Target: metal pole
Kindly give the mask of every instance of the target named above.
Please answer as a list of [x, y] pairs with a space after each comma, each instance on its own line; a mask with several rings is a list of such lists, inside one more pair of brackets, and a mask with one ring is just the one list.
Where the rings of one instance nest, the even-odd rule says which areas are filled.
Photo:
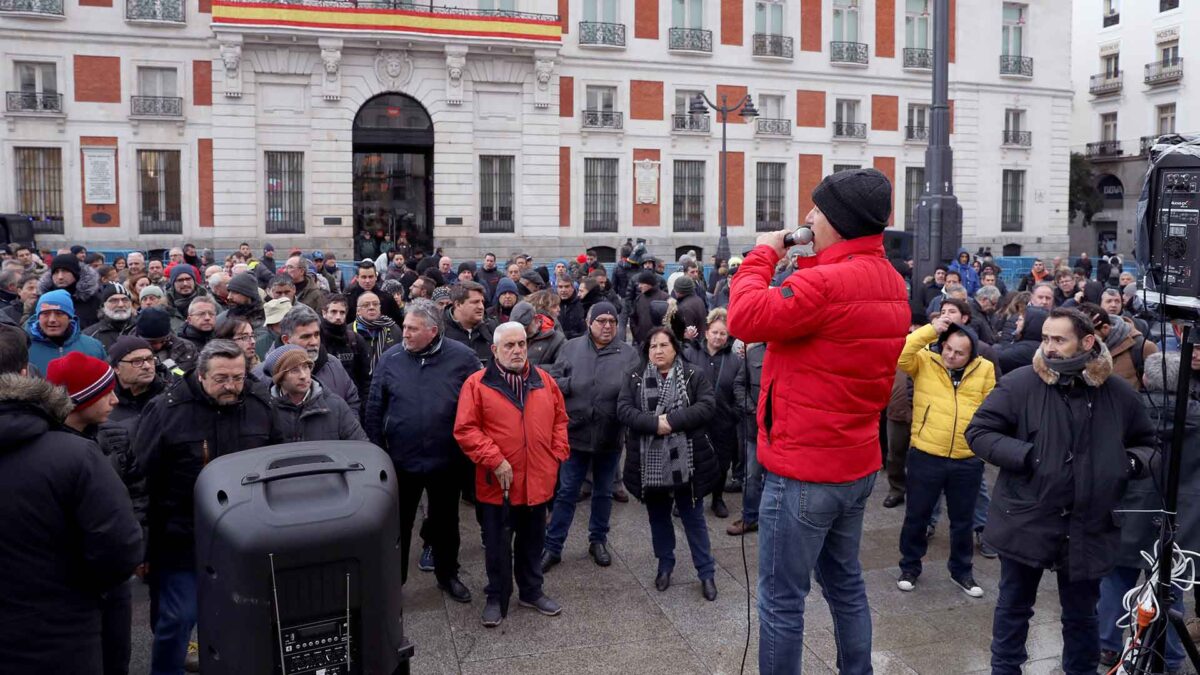
[[722, 94], [719, 112], [722, 122], [722, 146], [720, 166], [721, 175], [720, 180], [720, 235], [716, 255], [718, 259], [729, 259], [729, 246], [727, 232], [727, 123], [730, 110], [727, 106], [727, 96]]

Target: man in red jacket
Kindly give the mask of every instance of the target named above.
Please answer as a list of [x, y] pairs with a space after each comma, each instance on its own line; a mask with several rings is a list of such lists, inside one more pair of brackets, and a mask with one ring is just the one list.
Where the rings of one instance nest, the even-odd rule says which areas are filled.
[[732, 281], [728, 316], [730, 333], [748, 343], [767, 342], [757, 414], [759, 426], [757, 458], [766, 471], [760, 510], [758, 605], [760, 620], [759, 670], [762, 674], [800, 673], [805, 603], [814, 569], [831, 608], [837, 637], [839, 672], [851, 675], [871, 672], [871, 620], [858, 556], [865, 505], [881, 463], [878, 435], [878, 416], [888, 403], [896, 364], [911, 320], [904, 281], [884, 256], [882, 234], [891, 212], [892, 192], [888, 179], [876, 169], [842, 171], [825, 178], [812, 192], [814, 206], [805, 219], [812, 231], [815, 256], [797, 258], [797, 269], [776, 288], [769, 286], [775, 266], [784, 254], [784, 231], [762, 234]]
[[552, 377], [529, 363], [525, 327], [516, 321], [500, 325], [493, 333], [493, 358], [486, 367], [467, 378], [459, 396], [454, 435], [464, 453], [476, 466], [476, 489], [477, 511], [483, 533], [488, 581], [482, 620], [484, 627], [497, 627], [505, 614], [515, 572], [521, 606], [532, 608], [549, 617], [561, 613], [561, 606], [543, 593], [541, 555], [544, 547], [547, 507], [553, 497], [560, 464], [569, 457], [568, 418], [563, 395]]

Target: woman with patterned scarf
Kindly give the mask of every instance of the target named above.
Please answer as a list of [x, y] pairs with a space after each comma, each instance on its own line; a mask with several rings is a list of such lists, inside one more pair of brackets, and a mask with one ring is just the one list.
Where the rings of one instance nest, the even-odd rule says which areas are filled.
[[644, 345], [642, 365], [629, 374], [618, 400], [617, 413], [619, 420], [628, 428], [624, 482], [629, 492], [646, 504], [658, 568], [655, 584], [660, 593], [668, 588], [675, 561], [674, 554], [675, 540], [671, 506], [676, 507], [683, 524], [705, 599], [713, 602], [718, 594], [714, 580], [715, 567], [705, 520], [703, 500], [718, 480], [718, 464], [705, 429], [716, 408], [714, 390], [708, 378], [683, 360], [679, 343], [669, 329], [660, 327], [651, 331]]
[[371, 374], [381, 356], [390, 348], [402, 342], [402, 332], [400, 326], [389, 316], [382, 313], [380, 297], [373, 292], [367, 291], [358, 296], [357, 315], [354, 325], [354, 331], [363, 337], [368, 344], [369, 365]]

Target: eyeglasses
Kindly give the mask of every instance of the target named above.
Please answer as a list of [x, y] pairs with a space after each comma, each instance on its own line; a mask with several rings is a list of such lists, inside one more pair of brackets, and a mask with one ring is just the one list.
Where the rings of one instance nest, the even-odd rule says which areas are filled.
[[217, 375], [209, 378], [205, 378], [220, 386], [232, 383], [233, 384], [242, 384], [245, 379], [246, 375], [234, 375], [230, 376], [224, 375]]
[[238, 342], [253, 342], [254, 338], [253, 334], [249, 334], [245, 335], [239, 335], [232, 337], [233, 341]]
[[611, 319], [597, 319], [593, 322], [601, 324], [600, 325], [604, 326], [612, 326], [617, 325], [618, 321]]
[[119, 363], [131, 365], [136, 368], [140, 368], [154, 365], [156, 360], [154, 356], [150, 356], [146, 357], [129, 359], [120, 360]]

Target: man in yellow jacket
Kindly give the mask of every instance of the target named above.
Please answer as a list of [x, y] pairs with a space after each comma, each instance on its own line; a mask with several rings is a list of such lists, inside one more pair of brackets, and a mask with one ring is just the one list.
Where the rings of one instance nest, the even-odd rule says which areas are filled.
[[983, 591], [973, 579], [973, 514], [984, 467], [983, 461], [975, 457], [965, 440], [964, 433], [975, 412], [995, 386], [995, 371], [991, 362], [979, 356], [977, 336], [970, 330], [943, 316], [909, 335], [898, 362], [899, 368], [911, 376], [914, 383], [913, 414], [910, 445], [906, 460], [906, 514], [900, 537], [901, 575], [896, 585], [903, 591], [912, 591], [922, 570], [922, 560], [927, 548], [926, 527], [940, 495], [944, 492], [950, 524], [950, 553], [948, 564], [951, 579], [970, 597], [982, 597]]

